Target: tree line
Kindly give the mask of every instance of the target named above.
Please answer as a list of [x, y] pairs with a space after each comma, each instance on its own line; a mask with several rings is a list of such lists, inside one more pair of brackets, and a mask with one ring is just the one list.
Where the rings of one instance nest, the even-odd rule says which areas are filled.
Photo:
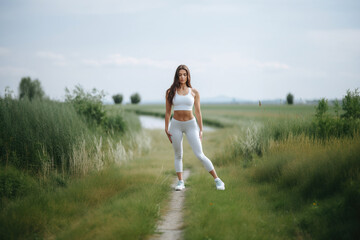
[[[24, 99], [26, 98], [30, 100], [37, 99], [42, 99], [46, 97], [41, 85], [40, 81], [37, 79], [33, 80], [29, 77], [23, 77], [20, 82], [19, 87], [19, 99]], [[140, 95], [137, 93], [133, 93], [130, 97], [131, 104], [136, 104], [140, 103], [141, 99]], [[123, 100], [123, 95], [121, 94], [116, 94], [112, 96], [112, 97], [115, 104], [121, 104]]]

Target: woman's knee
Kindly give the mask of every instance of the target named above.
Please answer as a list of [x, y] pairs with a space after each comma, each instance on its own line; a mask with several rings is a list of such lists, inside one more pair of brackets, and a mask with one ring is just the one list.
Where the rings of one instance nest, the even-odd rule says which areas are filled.
[[175, 151], [175, 155], [174, 153], [175, 157], [175, 160], [182, 160], [183, 156], [183, 155], [182, 151]]
[[197, 153], [195, 154], [198, 159], [203, 162], [207, 161], [207, 157], [203, 154], [205, 153], [200, 152], [202, 153]]

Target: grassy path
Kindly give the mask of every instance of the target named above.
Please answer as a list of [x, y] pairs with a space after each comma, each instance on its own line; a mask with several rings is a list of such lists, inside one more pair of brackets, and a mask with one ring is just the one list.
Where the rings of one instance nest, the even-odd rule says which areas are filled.
[[[181, 191], [171, 191], [171, 197], [170, 202], [168, 206], [168, 210], [159, 223], [156, 232], [158, 233], [151, 237], [150, 236], [150, 240], [179, 240], [183, 239], [183, 230], [184, 220], [183, 218], [185, 194], [186, 192], [186, 188]], [[186, 181], [190, 174], [190, 171], [187, 169], [185, 169], [183, 175], [183, 180]], [[173, 183], [173, 187], [175, 187], [178, 180], [176, 176]]]

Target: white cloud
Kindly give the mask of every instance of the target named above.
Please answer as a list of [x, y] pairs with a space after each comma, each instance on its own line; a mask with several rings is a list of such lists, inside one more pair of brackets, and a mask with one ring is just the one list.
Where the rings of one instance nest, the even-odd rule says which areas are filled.
[[37, 52], [36, 55], [41, 58], [48, 60], [51, 60], [53, 64], [59, 66], [63, 66], [68, 65], [68, 61], [67, 63], [65, 56], [61, 54], [56, 53], [47, 51], [39, 51], [41, 52]]
[[37, 56], [47, 59], [60, 61], [65, 59], [65, 58], [62, 54], [52, 53], [54, 52], [39, 51], [41, 52], [37, 52]]
[[148, 58], [138, 58], [134, 57], [124, 56], [120, 54], [113, 54], [103, 59], [83, 59], [83, 61], [82, 61], [85, 65], [98, 67], [107, 66], [150, 66], [160, 68], [173, 68], [176, 64], [176, 62], [168, 60], [156, 60]]

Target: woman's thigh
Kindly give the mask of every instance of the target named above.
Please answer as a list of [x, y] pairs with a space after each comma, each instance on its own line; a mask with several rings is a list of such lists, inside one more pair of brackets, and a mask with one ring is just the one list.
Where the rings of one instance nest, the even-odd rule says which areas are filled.
[[183, 134], [181, 128], [175, 123], [171, 123], [169, 130], [169, 131], [171, 135], [172, 144], [174, 148], [175, 151], [180, 151], [182, 150], [182, 146]]
[[194, 124], [188, 125], [185, 131], [188, 141], [195, 154], [199, 154], [202, 153], [202, 146], [199, 135], [199, 129], [196, 123], [195, 121]]

